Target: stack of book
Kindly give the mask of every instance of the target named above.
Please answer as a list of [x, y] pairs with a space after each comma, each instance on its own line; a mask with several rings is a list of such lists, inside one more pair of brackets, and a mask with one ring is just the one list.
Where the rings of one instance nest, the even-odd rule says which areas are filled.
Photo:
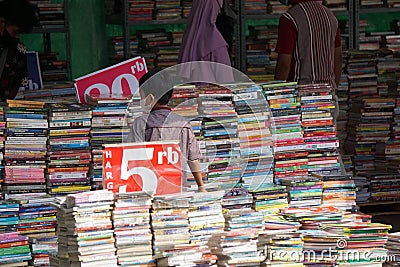
[[59, 195], [90, 190], [91, 188], [88, 173], [91, 160], [90, 143], [90, 132], [92, 112], [89, 105], [75, 104], [49, 104], [49, 141], [47, 163], [47, 183], [49, 195]]
[[113, 213], [113, 221], [115, 238], [115, 242], [117, 250], [118, 264], [123, 266], [138, 265], [155, 266], [155, 261], [152, 255], [152, 236], [150, 224], [150, 212], [152, 197], [142, 192], [135, 192], [133, 193], [122, 193], [116, 194]]
[[191, 13], [192, 5], [192, 0], [181, 0], [182, 4], [182, 18], [188, 18], [189, 14]]
[[265, 0], [247, 0], [245, 3], [245, 13], [248, 15], [263, 15], [267, 14], [267, 4]]
[[5, 178], [3, 187], [3, 191], [6, 199], [16, 195], [29, 193], [35, 195], [42, 195], [46, 193], [45, 175], [44, 171], [46, 167], [47, 135], [48, 128], [47, 113], [44, 102], [32, 101], [7, 100], [8, 108], [6, 112], [7, 130], [7, 135], [5, 143], [5, 152], [4, 156], [5, 164]]
[[321, 204], [322, 194], [323, 189], [322, 188], [323, 185], [320, 179], [311, 177], [305, 177], [301, 178], [284, 178], [280, 179], [280, 184], [287, 186], [288, 195], [288, 199], [289, 207], [302, 207], [317, 206]]
[[189, 206], [189, 211], [188, 213], [190, 229], [190, 240], [192, 244], [199, 244], [203, 245], [207, 244], [209, 238], [214, 234], [220, 233], [224, 231], [225, 221], [224, 217], [222, 213], [222, 206], [221, 201], [225, 191], [216, 191], [214, 192], [203, 192], [195, 193], [192, 199], [190, 199]]
[[346, 150], [354, 155], [354, 161], [355, 171], [375, 171], [376, 149], [376, 144], [380, 142], [385, 142], [389, 140], [390, 136], [390, 128], [393, 116], [393, 112], [395, 105], [395, 100], [392, 98], [368, 97], [354, 102], [350, 111], [348, 127], [348, 139], [346, 142]]
[[[125, 58], [124, 51], [124, 42], [123, 37], [119, 36], [117, 36], [110, 39], [110, 54], [112, 59], [115, 60], [121, 60]], [[138, 42], [136, 38], [137, 37], [132, 36], [129, 41], [129, 54], [131, 57], [135, 57], [138, 53]]]
[[[385, 38], [385, 44], [386, 48], [387, 48], [394, 53], [395, 56], [399, 54], [400, 50], [400, 35], [398, 34], [393, 34], [389, 35], [386, 35]], [[400, 4], [400, 0], [396, 0], [399, 2], [398, 4]]]
[[354, 182], [357, 190], [356, 191], [356, 203], [368, 203], [370, 196], [371, 195], [369, 191], [369, 181], [366, 177], [359, 175], [354, 177]]
[[0, 192], [1, 190], [0, 196], [0, 200], [4, 199], [2, 188], [2, 183], [3, 185], [5, 175], [4, 170], [4, 144], [6, 137], [6, 128], [5, 109], [5, 105], [1, 105], [0, 108]]
[[240, 157], [240, 148], [237, 130], [238, 119], [233, 104], [233, 95], [230, 89], [214, 85], [199, 87], [199, 114], [202, 118], [202, 128], [206, 149], [208, 165], [208, 181], [207, 186], [208, 190], [223, 190], [233, 188], [239, 182], [241, 167], [239, 163]]
[[152, 20], [153, 18], [153, 13], [155, 1], [153, 0], [144, 0], [146, 1], [138, 0], [129, 0], [128, 19], [130, 21], [145, 21]]
[[381, 0], [361, 0], [360, 3], [362, 8], [375, 8], [382, 7], [383, 3], [383, 1]]
[[352, 176], [343, 174], [344, 175], [336, 174], [319, 175], [313, 174], [318, 178], [323, 181], [323, 189], [322, 206], [333, 206], [339, 208], [343, 210], [351, 211], [356, 204], [356, 187]]
[[378, 83], [376, 69], [376, 52], [359, 51], [352, 50], [348, 52], [347, 68], [346, 70], [348, 75], [349, 83], [349, 94], [351, 99], [360, 97], [373, 96], [378, 96], [377, 85]]
[[68, 260], [71, 261], [71, 266], [117, 266], [117, 257], [115, 254], [116, 249], [114, 242], [112, 219], [111, 220], [114, 199], [114, 195], [111, 191], [99, 190], [98, 191], [84, 192], [83, 193], [71, 194], [66, 197], [65, 206], [62, 205], [64, 221], [61, 227], [66, 227], [66, 235], [67, 240], [63, 240], [65, 236], [59, 236], [59, 243], [67, 244]]
[[181, 0], [172, 0], [174, 1], [168, 0], [156, 0], [155, 3], [155, 8], [154, 12], [156, 21], [157, 20], [167, 20], [180, 19], [182, 15]]
[[176, 45], [171, 45], [173, 46], [159, 46], [156, 55], [156, 62], [157, 66], [162, 68], [166, 68], [177, 65], [178, 63], [179, 49], [180, 47]]
[[333, 97], [334, 90], [333, 87], [327, 84], [314, 84], [310, 85], [299, 86], [298, 90], [299, 92], [301, 103], [303, 134], [304, 141], [308, 152], [308, 173], [321, 173], [329, 174], [341, 172], [341, 167], [339, 161], [339, 154], [338, 150], [339, 144], [337, 136], [335, 121], [332, 115], [335, 111], [335, 105]]
[[30, 100], [41, 101], [48, 103], [76, 103], [76, 91], [74, 87], [73, 83], [65, 81], [60, 81], [58, 82], [50, 83], [45, 83], [43, 89], [31, 90], [25, 90], [22, 95], [22, 99], [26, 100]]
[[277, 0], [268, 0], [268, 13], [271, 14], [283, 14], [285, 12], [289, 9], [289, 7], [284, 5]]
[[49, 253], [56, 253], [57, 249], [57, 238], [56, 234], [57, 218], [56, 219], [57, 209], [52, 205], [53, 199], [48, 197], [34, 198], [30, 198], [20, 197], [14, 201], [19, 204], [19, 213], [18, 232], [29, 237], [32, 250], [32, 266], [49, 266], [50, 263], [49, 258]]
[[211, 251], [218, 256], [218, 266], [260, 266], [261, 258], [257, 250], [257, 246], [258, 236], [256, 229], [249, 228], [247, 229], [242, 229], [230, 231], [227, 231], [223, 233], [214, 235], [209, 241], [209, 246], [211, 247]]
[[171, 46], [172, 42], [171, 39], [170, 32], [168, 32], [164, 29], [155, 29], [149, 30], [137, 31], [137, 36], [139, 43], [139, 51], [144, 59], [145, 57], [147, 67], [149, 70], [154, 68], [154, 66], [157, 66], [156, 62], [157, 52], [159, 46]]
[[[165, 261], [168, 259], [162, 259], [176, 256], [182, 253], [180, 247], [186, 247], [190, 242], [190, 231], [188, 216], [190, 198], [193, 196], [193, 192], [183, 193], [160, 196], [154, 196], [151, 214], [151, 223], [153, 234], [153, 254], [156, 260]], [[182, 260], [189, 260], [189, 256], [188, 258]]]
[[1, 261], [1, 265], [6, 266], [28, 266], [28, 261], [32, 259], [30, 249], [28, 242], [28, 237], [19, 235], [18, 232], [13, 231], [6, 233], [0, 233], [0, 243], [1, 247], [0, 249]]
[[0, 233], [4, 233], [13, 232], [17, 231], [17, 230], [19, 219], [18, 212], [19, 214], [19, 204], [8, 201], [6, 202], [1, 200], [0, 205], [0, 218], [1, 216], [0, 225]]
[[400, 237], [400, 233], [398, 232], [393, 232], [388, 235], [388, 240], [385, 247], [388, 251], [388, 257], [389, 257], [384, 266], [397, 266], [399, 261], [400, 261], [400, 253], [399, 249]]
[[188, 85], [183, 85], [175, 86], [173, 90], [173, 94], [169, 104], [173, 107], [172, 110], [176, 113], [180, 115], [189, 119], [197, 118], [198, 114], [198, 102], [197, 104], [198, 93], [195, 85], [191, 85], [187, 84]]
[[103, 175], [103, 159], [102, 148], [103, 144], [108, 144], [121, 143], [128, 136], [130, 131], [128, 125], [128, 107], [133, 95], [87, 95], [87, 103], [91, 106], [92, 112], [91, 138], [90, 138], [92, 157], [93, 161], [91, 165], [90, 173], [92, 189], [102, 189]]
[[300, 104], [297, 93], [297, 84], [294, 82], [273, 82], [262, 84], [265, 96], [269, 104], [271, 111], [271, 130], [273, 139], [274, 161], [274, 173], [275, 183], [279, 184], [280, 179], [285, 178], [300, 178], [308, 175], [308, 153], [304, 142], [302, 129]]
[[249, 194], [248, 190], [242, 187], [236, 187], [238, 188], [233, 188], [226, 193], [223, 198], [222, 202], [222, 206], [224, 210], [224, 214], [226, 214], [230, 212], [228, 211], [240, 210], [244, 212], [249, 212], [252, 210], [253, 196]]
[[270, 213], [274, 214], [279, 213], [279, 210], [287, 207], [288, 205], [286, 186], [270, 184], [268, 185], [264, 184], [254, 188], [249, 188], [249, 192], [253, 197], [253, 206], [252, 208], [256, 211], [262, 211], [266, 213]]
[[242, 184], [248, 188], [256, 188], [265, 184], [269, 184], [273, 183], [273, 170], [272, 139], [269, 127], [269, 118], [268, 105], [262, 94], [261, 87], [253, 84], [240, 84], [227, 86], [234, 92], [234, 103], [235, 109], [238, 115], [238, 134], [240, 142], [240, 154], [242, 162]]
[[[264, 217], [265, 219], [265, 229], [259, 233], [261, 237], [261, 235], [269, 235], [282, 232], [295, 232], [299, 230], [302, 225], [299, 222], [295, 221], [290, 221], [284, 218], [282, 215], [278, 214], [268, 214], [266, 213]], [[259, 238], [260, 242], [261, 238]]]
[[400, 175], [395, 173], [377, 172], [366, 172], [364, 173], [360, 173], [360, 176], [366, 177], [368, 179], [370, 196], [369, 200], [372, 202], [389, 201], [396, 201], [400, 199], [399, 189], [400, 185]]
[[375, 264], [382, 264], [387, 257], [387, 249], [384, 248], [388, 238], [388, 232], [392, 226], [378, 223], [347, 223], [343, 224], [324, 224], [321, 229], [333, 234], [343, 236], [343, 238], [337, 241], [338, 257], [335, 263], [339, 266], [348, 266], [349, 263], [363, 263], [375, 261]]
[[39, 54], [40, 70], [41, 68], [43, 81], [45, 83], [56, 83], [68, 81], [67, 61], [58, 59], [58, 55], [55, 53], [42, 53], [44, 54]]
[[348, 2], [347, 0], [325, 0], [324, 3], [324, 5], [328, 7], [330, 10], [335, 12], [340, 11], [345, 11], [347, 10], [347, 6]]
[[400, 7], [400, 0], [386, 0], [387, 7], [392, 8], [396, 8]]
[[36, 1], [30, 1], [31, 4], [35, 4], [38, 8], [38, 15], [39, 23], [38, 23], [40, 28], [51, 28], [49, 29], [58, 28], [63, 28], [65, 24], [64, 5], [65, 4], [59, 3], [52, 3], [52, 1], [46, 0], [40, 0]]

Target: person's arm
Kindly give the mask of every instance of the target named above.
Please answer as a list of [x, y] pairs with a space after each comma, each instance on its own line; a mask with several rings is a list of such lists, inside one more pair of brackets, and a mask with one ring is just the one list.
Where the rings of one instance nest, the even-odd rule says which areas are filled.
[[287, 80], [289, 75], [291, 64], [292, 56], [291, 54], [287, 54], [279, 53], [278, 56], [275, 72], [275, 80]]
[[205, 192], [204, 185], [202, 178], [202, 173], [200, 167], [199, 161], [197, 160], [193, 160], [195, 161], [188, 161], [188, 165], [193, 175], [198, 186], [198, 191], [200, 192]]

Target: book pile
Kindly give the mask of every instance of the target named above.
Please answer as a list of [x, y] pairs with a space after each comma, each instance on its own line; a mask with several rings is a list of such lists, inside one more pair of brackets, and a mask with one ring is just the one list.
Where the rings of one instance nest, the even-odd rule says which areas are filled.
[[19, 216], [18, 231], [20, 234], [28, 236], [32, 250], [32, 266], [49, 266], [50, 263], [49, 258], [49, 253], [56, 253], [57, 249], [57, 239], [56, 232], [57, 220], [56, 216], [57, 210], [52, 204], [54, 199], [48, 197], [34, 198], [27, 198], [22, 196], [17, 199], [14, 199], [16, 203], [19, 203]]
[[242, 182], [245, 187], [250, 188], [256, 188], [265, 184], [269, 184], [273, 183], [273, 162], [271, 133], [269, 129], [269, 118], [268, 105], [262, 94], [261, 87], [253, 84], [240, 84], [236, 85], [227, 85], [234, 93], [233, 101], [238, 117], [238, 133], [240, 144], [240, 154], [242, 165]]
[[224, 217], [222, 213], [222, 207], [221, 200], [224, 194], [224, 191], [215, 191], [213, 192], [203, 192], [195, 193], [192, 199], [190, 199], [189, 206], [189, 211], [188, 213], [190, 229], [190, 243], [195, 244], [206, 245], [210, 237], [214, 234], [220, 233], [224, 231], [225, 221]]
[[399, 8], [400, 6], [400, 0], [386, 0], [387, 7], [392, 8]]
[[140, 0], [129, 0], [128, 2], [129, 6], [128, 11], [128, 21], [145, 21], [152, 20], [153, 18], [153, 13], [155, 1], [153, 0], [144, 0], [146, 1]]
[[[110, 54], [113, 60], [121, 60], [125, 58], [124, 51], [124, 41], [123, 37], [119, 36], [110, 39], [110, 50], [111, 50]], [[132, 36], [129, 41], [129, 56], [131, 57], [135, 57], [138, 53], [138, 42], [136, 38], [137, 37]]]
[[4, 233], [0, 233], [0, 246], [1, 244], [0, 252], [1, 266], [28, 266], [28, 261], [31, 260], [31, 255], [30, 248], [28, 242], [28, 237], [24, 236], [19, 236], [18, 232], [12, 232]]
[[164, 29], [155, 29], [151, 30], [145, 30], [137, 32], [137, 36], [139, 43], [139, 51], [144, 59], [145, 57], [147, 67], [149, 70], [154, 68], [154, 66], [157, 66], [156, 62], [157, 52], [159, 46], [171, 46], [172, 42], [171, 39], [170, 32], [168, 32]]
[[239, 182], [241, 167], [239, 163], [240, 157], [240, 146], [237, 131], [238, 118], [233, 105], [233, 95], [230, 89], [214, 85], [199, 87], [199, 114], [202, 118], [202, 127], [206, 150], [208, 166], [208, 177], [207, 190], [223, 190], [233, 188]]
[[6, 137], [6, 126], [5, 109], [5, 105], [0, 105], [0, 193], [0, 200], [4, 199], [2, 187], [2, 185], [4, 181], [5, 174], [4, 169], [4, 144]]
[[90, 143], [90, 132], [92, 112], [89, 105], [75, 104], [49, 104], [49, 136], [47, 172], [47, 183], [49, 195], [57, 195], [87, 191], [91, 188], [88, 173], [91, 160]]
[[[400, 171], [400, 141], [396, 140], [390, 140], [385, 143], [377, 143], [376, 148], [376, 170], [378, 171], [394, 173], [399, 173]], [[393, 130], [393, 125], [392, 127], [392, 132]]]
[[[392, 33], [385, 36], [384, 37], [384, 43], [386, 48], [393, 53], [393, 57], [397, 59], [398, 61], [398, 55], [400, 52], [400, 34], [395, 34], [393, 31]], [[400, 1], [397, 0], [399, 3], [400, 6]], [[396, 68], [394, 65], [393, 68]], [[398, 65], [397, 68], [398, 70]]]
[[353, 178], [355, 183], [356, 189], [356, 203], [368, 203], [370, 196], [371, 195], [369, 191], [369, 180], [365, 177], [358, 175]]
[[235, 230], [213, 235], [210, 239], [208, 244], [211, 249], [212, 253], [218, 256], [218, 266], [260, 266], [261, 258], [257, 250], [257, 245], [258, 237], [257, 230], [252, 228], [248, 228], [246, 229], [241, 229]]
[[313, 175], [323, 181], [323, 187], [322, 206], [333, 206], [343, 210], [351, 211], [356, 204], [356, 187], [352, 176], [343, 174], [344, 175], [336, 174], [330, 174], [326, 175]]
[[173, 250], [166, 250], [165, 254], [169, 256], [157, 260], [157, 266], [211, 266], [216, 267], [217, 257], [216, 255], [212, 254], [210, 250], [207, 246], [203, 245], [195, 244], [184, 244], [180, 245], [176, 245]]
[[353, 103], [349, 116], [348, 129], [348, 139], [346, 142], [346, 148], [347, 152], [354, 154], [354, 164], [356, 172], [363, 171], [375, 171], [376, 148], [376, 144], [380, 142], [385, 142], [389, 140], [390, 136], [390, 128], [393, 115], [393, 111], [395, 106], [395, 100], [392, 98], [371, 97], [358, 100]]
[[273, 213], [271, 214], [279, 213], [279, 210], [287, 207], [288, 205], [286, 187], [281, 185], [268, 184], [264, 184], [253, 188], [249, 188], [249, 192], [253, 197], [253, 204], [252, 208], [256, 211], [262, 211], [266, 213]]
[[235, 187], [237, 188], [233, 188], [227, 192], [224, 196], [222, 200], [222, 206], [224, 210], [224, 214], [229, 213], [229, 211], [233, 211], [237, 210], [245, 212], [251, 212], [252, 209], [253, 197], [254, 196], [250, 195], [247, 189], [242, 187]]
[[333, 97], [334, 90], [333, 87], [327, 84], [314, 84], [308, 85], [299, 86], [298, 89], [301, 102], [301, 106], [303, 133], [304, 142], [305, 142], [308, 153], [308, 173], [322, 173], [329, 174], [342, 172], [339, 160], [340, 155], [338, 151], [339, 144], [337, 136], [335, 121], [332, 114], [335, 112], [335, 105]]
[[[378, 73], [380, 77], [385, 77], [393, 79], [397, 78], [396, 77], [396, 73], [400, 73], [400, 66], [399, 68], [400, 62], [400, 58], [392, 57], [378, 57], [377, 67]], [[399, 47], [400, 45], [400, 39], [399, 41]], [[387, 35], [386, 38], [388, 37]]]
[[361, 0], [360, 3], [361, 7], [364, 8], [375, 8], [382, 7], [383, 3], [383, 1], [381, 0]]
[[342, 149], [345, 141], [347, 137], [347, 133], [346, 126], [348, 119], [348, 113], [350, 108], [349, 103], [349, 90], [348, 75], [344, 73], [342, 73], [340, 81], [337, 89], [336, 92], [337, 98], [338, 96], [339, 114], [336, 123], [337, 136], [339, 140], [339, 148]]
[[64, 221], [58, 220], [59, 228], [66, 233], [58, 236], [59, 242], [62, 246], [58, 248], [60, 259], [66, 254], [72, 266], [117, 266], [117, 256], [115, 255], [114, 234], [111, 217], [112, 206], [114, 201], [114, 193], [104, 190], [97, 191], [85, 192], [75, 194], [71, 194], [66, 197], [65, 205], [62, 205], [59, 213]]
[[275, 0], [268, 0], [268, 13], [271, 14], [282, 14], [288, 10], [289, 8], [289, 7], [282, 4], [279, 1]]
[[179, 85], [174, 87], [173, 92], [172, 98], [170, 101], [169, 105], [173, 107], [172, 110], [176, 113], [180, 115], [189, 119], [196, 118], [198, 115], [198, 110], [197, 112], [198, 105], [197, 101], [198, 93], [195, 85], [191, 85]]
[[19, 219], [18, 212], [19, 214], [19, 204], [17, 203], [13, 203], [9, 201], [5, 202], [6, 201], [1, 201], [0, 204], [0, 233], [4, 233], [13, 232], [17, 231], [17, 230]]
[[321, 229], [333, 234], [343, 236], [343, 238], [337, 241], [338, 254], [336, 262], [337, 266], [348, 266], [349, 263], [369, 263], [374, 262], [375, 264], [379, 263], [381, 265], [387, 257], [387, 249], [384, 248], [388, 238], [388, 232], [392, 226], [379, 223], [347, 223], [343, 224], [323, 224]]
[[39, 27], [42, 28], [64, 28], [65, 23], [64, 4], [60, 3], [52, 3], [52, 1], [44, 0], [40, 1], [40, 0], [36, 1], [30, 1], [30, 3], [36, 5], [38, 8], [38, 13]]
[[270, 83], [262, 84], [263, 90], [271, 111], [271, 130], [273, 139], [274, 161], [274, 173], [275, 183], [279, 184], [279, 180], [283, 178], [300, 178], [308, 175], [308, 153], [304, 142], [302, 130], [300, 103], [297, 94], [297, 84], [294, 82], [272, 82]]
[[182, 4], [182, 18], [188, 18], [189, 14], [190, 15], [192, 7], [192, 0], [181, 0]]
[[270, 214], [266, 213], [264, 217], [265, 221], [264, 223], [265, 225], [265, 230], [260, 232], [260, 236], [263, 235], [269, 235], [277, 233], [286, 232], [295, 232], [299, 230], [302, 225], [299, 222], [295, 221], [290, 221], [286, 219], [285, 218], [285, 217], [279, 214]]
[[335, 12], [340, 11], [345, 11], [347, 10], [347, 6], [348, 2], [347, 0], [325, 0], [324, 3], [324, 5], [328, 7], [331, 11]]
[[305, 177], [301, 178], [284, 178], [280, 179], [280, 184], [281, 184], [287, 187], [289, 207], [302, 207], [317, 206], [321, 204], [322, 192], [323, 191], [322, 187], [323, 185], [320, 179], [311, 177]]
[[357, 97], [376, 96], [378, 95], [377, 86], [378, 83], [376, 69], [376, 52], [361, 51], [352, 50], [348, 52], [348, 62], [347, 66], [346, 71], [348, 75], [349, 83], [349, 94], [351, 99], [357, 98]]
[[7, 130], [7, 135], [5, 143], [5, 151], [4, 155], [5, 167], [5, 176], [3, 190], [7, 199], [19, 194], [26, 194], [41, 195], [45, 194], [46, 189], [44, 169], [46, 168], [47, 134], [48, 129], [47, 112], [44, 102], [34, 101], [7, 100], [8, 108], [6, 112]]
[[388, 251], [388, 259], [385, 264], [384, 266], [398, 266], [398, 262], [400, 262], [400, 252], [399, 248], [400, 238], [400, 233], [398, 232], [393, 232], [388, 235], [388, 240], [385, 247]]
[[180, 46], [176, 45], [171, 45], [173, 46], [159, 46], [157, 50], [156, 57], [156, 62], [157, 66], [162, 68], [166, 68], [177, 65], [178, 63], [179, 50]]
[[265, 0], [247, 0], [245, 3], [245, 14], [248, 15], [263, 15], [267, 14], [267, 4]]
[[360, 20], [360, 39], [359, 50], [364, 51], [377, 51], [380, 47], [381, 36], [371, 33], [367, 33], [366, 31], [370, 26], [369, 22], [366, 20]]
[[167, 20], [180, 19], [182, 15], [181, 0], [172, 0], [174, 1], [168, 0], [156, 0], [155, 3], [155, 8], [154, 12], [155, 14], [155, 18], [158, 20]]
[[73, 83], [60, 81], [59, 82], [49, 83], [45, 83], [43, 89], [31, 90], [27, 90], [23, 91], [22, 99], [26, 100], [30, 100], [41, 101], [48, 103], [76, 103], [76, 91], [74, 87]]
[[370, 195], [370, 202], [388, 201], [396, 201], [400, 199], [400, 176], [398, 173], [374, 172], [367, 172], [363, 173], [360, 173], [360, 176], [366, 177], [368, 179]]
[[344, 219], [344, 213], [339, 209], [332, 206], [324, 206], [326, 207], [318, 206], [314, 207], [292, 208], [287, 208], [281, 211], [281, 215], [289, 221], [301, 223], [301, 230], [315, 230], [320, 229], [322, 225], [329, 223], [340, 223], [344, 221], [349, 221]]
[[103, 159], [102, 148], [103, 144], [108, 144], [121, 143], [129, 134], [130, 130], [128, 126], [128, 121], [127, 110], [133, 95], [87, 95], [87, 103], [91, 106], [92, 112], [91, 138], [90, 138], [92, 157], [93, 161], [91, 165], [90, 173], [92, 189], [102, 189], [103, 175]]
[[113, 213], [113, 221], [115, 238], [115, 242], [117, 250], [118, 264], [124, 266], [133, 266], [138, 265], [155, 266], [155, 261], [152, 255], [152, 235], [150, 227], [150, 212], [152, 197], [142, 192], [136, 192], [132, 193], [122, 193], [116, 194]]
[[44, 53], [39, 55], [40, 68], [42, 72], [43, 83], [59, 82], [63, 82], [68, 81], [68, 76], [67, 61], [65, 60], [60, 60], [58, 59], [58, 55], [55, 53]]
[[[151, 213], [151, 223], [153, 234], [153, 254], [157, 261], [165, 261], [168, 259], [162, 259], [172, 257], [172, 259], [176, 256], [183, 253], [180, 247], [186, 247], [190, 242], [190, 231], [188, 216], [190, 198], [193, 196], [193, 192], [189, 193], [182, 193], [159, 196], [155, 196], [153, 200], [153, 205]], [[188, 261], [190, 257], [185, 257], [182, 262]], [[171, 265], [163, 265], [167, 267]]]

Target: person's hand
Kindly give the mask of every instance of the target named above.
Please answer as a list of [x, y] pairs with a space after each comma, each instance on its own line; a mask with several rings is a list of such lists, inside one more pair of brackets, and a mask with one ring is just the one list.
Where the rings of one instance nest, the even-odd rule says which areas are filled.
[[204, 186], [198, 186], [198, 192], [207, 192]]

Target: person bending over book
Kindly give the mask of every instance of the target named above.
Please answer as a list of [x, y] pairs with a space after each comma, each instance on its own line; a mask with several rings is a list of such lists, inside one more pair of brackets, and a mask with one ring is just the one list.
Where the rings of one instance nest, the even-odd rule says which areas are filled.
[[161, 68], [156, 68], [142, 76], [139, 82], [139, 91], [141, 98], [141, 105], [148, 113], [142, 115], [134, 120], [127, 141], [132, 142], [160, 141], [175, 140], [179, 140], [179, 145], [181, 150], [182, 166], [182, 187], [185, 191], [187, 187], [186, 174], [188, 166], [195, 179], [198, 186], [198, 191], [205, 192], [199, 161], [200, 153], [199, 146], [191, 126], [187, 119], [171, 111], [168, 103], [172, 97], [173, 90], [172, 86], [168, 82], [169, 80]]

